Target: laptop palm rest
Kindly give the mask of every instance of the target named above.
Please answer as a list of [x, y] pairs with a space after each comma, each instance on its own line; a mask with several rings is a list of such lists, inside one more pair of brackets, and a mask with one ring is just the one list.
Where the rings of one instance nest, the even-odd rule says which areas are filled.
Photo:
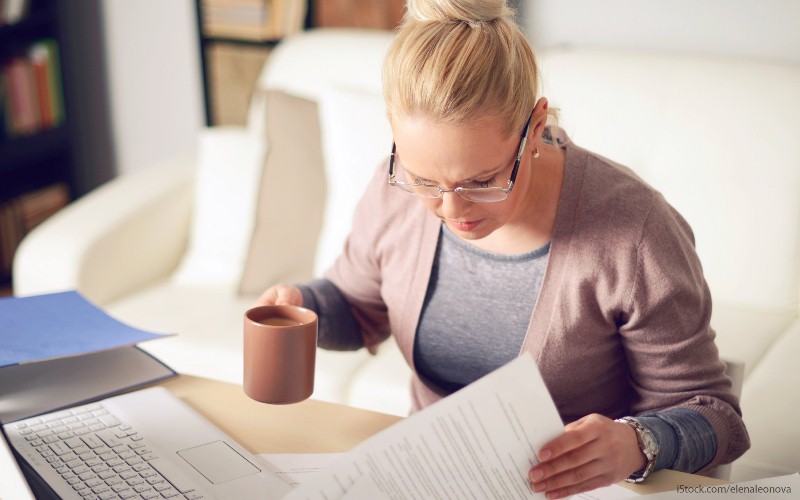
[[176, 452], [182, 458], [213, 484], [221, 484], [233, 480], [260, 473], [261, 469], [252, 463], [223, 441], [217, 441]]

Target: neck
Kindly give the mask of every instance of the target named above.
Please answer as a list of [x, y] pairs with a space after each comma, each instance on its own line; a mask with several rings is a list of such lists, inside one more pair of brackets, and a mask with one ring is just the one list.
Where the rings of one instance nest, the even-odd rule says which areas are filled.
[[515, 195], [521, 196], [523, 200], [510, 220], [483, 240], [473, 242], [477, 246], [486, 250], [502, 253], [522, 253], [535, 250], [545, 245], [552, 237], [563, 178], [564, 160], [564, 151], [556, 146], [544, 145], [539, 148], [540, 157], [535, 159], [531, 157], [526, 170], [518, 175], [518, 185], [514, 186]]

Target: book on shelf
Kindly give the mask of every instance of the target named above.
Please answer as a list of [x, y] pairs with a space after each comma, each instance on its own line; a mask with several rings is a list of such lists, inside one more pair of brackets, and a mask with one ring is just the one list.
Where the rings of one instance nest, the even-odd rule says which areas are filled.
[[47, 129], [58, 126], [63, 120], [65, 115], [62, 89], [60, 61], [58, 46], [54, 40], [48, 39], [33, 44], [28, 51], [28, 58], [33, 69], [36, 83], [37, 94], [40, 104], [40, 117], [43, 128]]
[[28, 13], [30, 5], [30, 0], [0, 0], [0, 26], [7, 24], [14, 24], [22, 20]]
[[65, 115], [58, 44], [53, 39], [44, 39], [33, 43], [23, 52], [0, 64], [0, 72], [2, 79], [0, 86], [0, 102], [4, 102], [1, 136], [10, 138], [29, 135], [58, 126], [64, 121]]
[[307, 5], [306, 0], [202, 0], [201, 5], [203, 33], [206, 37], [211, 37], [259, 41], [276, 40], [299, 31], [303, 29]]
[[18, 215], [15, 206], [9, 203], [0, 205], [0, 278], [10, 276], [13, 262], [14, 253], [23, 236], [24, 232], [21, 219]]
[[270, 1], [260, 0], [238, 0], [234, 1], [214, 0], [203, 0], [203, 18], [205, 23], [212, 24], [226, 24], [239, 25], [253, 27], [259, 27], [269, 20], [270, 5]]
[[20, 207], [23, 225], [25, 233], [29, 232], [49, 217], [65, 206], [69, 203], [69, 191], [65, 183], [57, 183], [43, 188], [20, 195], [16, 200]]
[[70, 200], [68, 187], [63, 183], [57, 183], [37, 190], [26, 193], [0, 204], [0, 276], [10, 276], [12, 267], [14, 254], [19, 244], [26, 234], [56, 212], [68, 204]]

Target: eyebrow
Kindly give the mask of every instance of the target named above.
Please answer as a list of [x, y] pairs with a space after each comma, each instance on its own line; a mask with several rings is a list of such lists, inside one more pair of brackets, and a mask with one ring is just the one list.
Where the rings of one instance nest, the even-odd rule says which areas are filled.
[[[497, 175], [505, 166], [497, 167], [490, 170], [488, 170], [470, 178], [459, 181], [457, 184], [483, 179], [487, 177]], [[435, 183], [432, 180], [420, 177], [404, 166], [403, 167], [407, 173], [416, 179], [431, 183]]]

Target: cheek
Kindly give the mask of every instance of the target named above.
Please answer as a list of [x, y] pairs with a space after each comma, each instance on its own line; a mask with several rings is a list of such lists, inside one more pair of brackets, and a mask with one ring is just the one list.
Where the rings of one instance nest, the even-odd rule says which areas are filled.
[[502, 222], [506, 221], [508, 206], [503, 206], [502, 202], [499, 203], [488, 203], [484, 204], [481, 208], [481, 214], [483, 218], [490, 219]]
[[438, 217], [442, 216], [441, 215], [442, 199], [418, 198], [419, 203], [420, 203], [429, 211]]

